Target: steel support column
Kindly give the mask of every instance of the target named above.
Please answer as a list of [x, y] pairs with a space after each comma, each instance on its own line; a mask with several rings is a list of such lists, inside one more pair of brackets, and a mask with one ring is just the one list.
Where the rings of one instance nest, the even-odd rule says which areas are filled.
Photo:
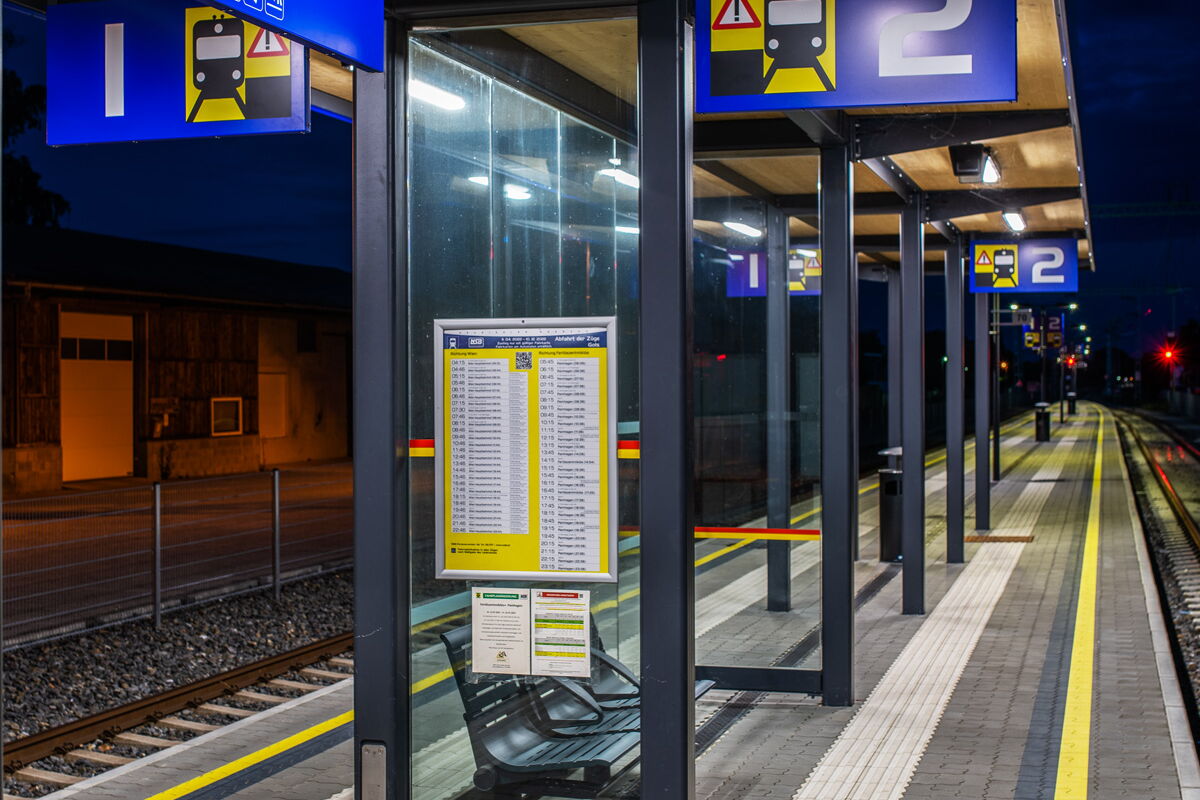
[[965, 428], [964, 333], [964, 288], [963, 251], [961, 239], [956, 239], [945, 251], [947, 361], [946, 366], [947, 528], [947, 563], [962, 563], [964, 559], [965, 480], [964, 446]]
[[887, 350], [887, 447], [901, 447], [902, 411], [901, 376], [901, 354], [903, 317], [901, 277], [898, 269], [888, 269]]
[[[784, 529], [790, 527], [791, 459], [791, 413], [790, 298], [788, 284], [788, 217], [777, 208], [768, 205], [766, 230], [767, 286], [766, 404], [767, 418], [767, 524], [769, 528]], [[767, 545], [768, 611], [789, 611], [791, 607], [791, 543], [786, 541], [769, 541]]]
[[385, 73], [355, 72], [353, 293], [354, 301], [354, 409], [355, 619], [356, 797], [360, 800], [404, 800], [410, 796], [410, 653], [408, 611], [410, 606], [407, 455], [397, 453], [396, 442], [408, 442], [408, 310], [406, 254], [399, 231], [405, 218], [404, 129], [406, 58], [404, 36], [394, 23], [389, 25], [389, 62]]
[[831, 706], [846, 706], [854, 703], [854, 618], [853, 543], [858, 534], [858, 292], [857, 258], [853, 245], [853, 178], [850, 147], [845, 144], [821, 148], [821, 242], [824, 264], [820, 325], [821, 371], [821, 480], [823, 507], [822, 542], [822, 644], [823, 702]]
[[979, 293], [974, 295], [974, 366], [973, 371], [974, 405], [976, 530], [990, 530], [990, 498], [991, 478], [989, 440], [990, 424], [991, 371], [990, 367], [991, 355], [989, 328], [990, 298], [989, 294]]
[[640, 262], [641, 528], [649, 534], [642, 539], [640, 628], [647, 633], [641, 643], [642, 797], [687, 800], [694, 797], [694, 608], [692, 330], [692, 37], [688, 0], [645, 0], [638, 4], [640, 180]]
[[925, 494], [924, 465], [925, 451], [924, 300], [924, 249], [923, 196], [918, 192], [909, 198], [900, 217], [902, 301], [903, 309], [901, 394], [902, 398], [903, 493], [902, 498], [903, 614], [923, 614], [925, 608], [924, 587], [925, 551]]

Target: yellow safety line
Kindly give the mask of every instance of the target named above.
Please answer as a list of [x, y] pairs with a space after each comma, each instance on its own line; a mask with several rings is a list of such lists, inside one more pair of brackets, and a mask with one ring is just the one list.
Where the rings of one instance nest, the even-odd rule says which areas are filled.
[[176, 800], [227, 777], [304, 743], [354, 720], [354, 711], [349, 711], [331, 719], [327, 720], [277, 742], [160, 793], [150, 796], [145, 800]]
[[1075, 620], [1070, 666], [1058, 763], [1054, 800], [1086, 800], [1088, 795], [1091, 727], [1093, 696], [1098, 559], [1100, 528], [1100, 509], [1103, 454], [1103, 412], [1096, 409], [1099, 416], [1096, 450], [1093, 469], [1092, 486], [1079, 587], [1079, 597]]
[[[151, 796], [145, 800], [176, 800], [302, 744], [352, 721], [355, 713], [351, 710], [217, 768], [170, 789]], [[445, 669], [412, 684], [410, 692], [414, 695], [452, 677], [453, 669]], [[693, 564], [698, 567], [748, 545], [764, 537], [760, 535], [736, 543], [696, 560]], [[607, 610], [640, 594], [640, 588], [634, 588], [612, 599], [596, 604], [592, 611]], [[1071, 683], [1068, 692], [1068, 720], [1070, 716], [1071, 693], [1074, 689], [1080, 626], [1077, 619], [1075, 653], [1072, 658]], [[1093, 517], [1098, 513], [1099, 481], [1099, 448], [1093, 492]], [[1088, 647], [1087, 723], [1090, 727], [1091, 651]], [[1084, 729], [1083, 784], [1086, 793], [1087, 728]], [[792, 523], [814, 516], [821, 511], [820, 506], [795, 518]], [[459, 616], [461, 612], [451, 614], [426, 624], [429, 627], [448, 618]], [[1063, 756], [1059, 756], [1059, 785], [1063, 782]], [[878, 488], [877, 483], [859, 490], [860, 495]], [[926, 466], [931, 466], [947, 458], [943, 456], [926, 462]], [[1092, 539], [1092, 521], [1090, 518], [1088, 538], [1090, 543]], [[1094, 629], [1094, 599], [1093, 595], [1091, 617]], [[1064, 749], [1067, 739], [1067, 728], [1064, 723]], [[1087, 559], [1087, 545], [1085, 545], [1085, 563]], [[1089, 642], [1094, 631], [1089, 631]], [[1094, 564], [1092, 582], [1094, 588]]]

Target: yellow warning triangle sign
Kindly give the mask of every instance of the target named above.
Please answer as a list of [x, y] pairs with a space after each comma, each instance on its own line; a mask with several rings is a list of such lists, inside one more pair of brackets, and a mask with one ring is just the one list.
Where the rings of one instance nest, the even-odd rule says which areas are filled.
[[748, 0], [726, 0], [712, 27], [713, 30], [723, 30], [761, 27], [761, 22]]
[[977, 265], [982, 266], [991, 266], [992, 264], [990, 259], [986, 250], [980, 252], [980, 254], [977, 260]]

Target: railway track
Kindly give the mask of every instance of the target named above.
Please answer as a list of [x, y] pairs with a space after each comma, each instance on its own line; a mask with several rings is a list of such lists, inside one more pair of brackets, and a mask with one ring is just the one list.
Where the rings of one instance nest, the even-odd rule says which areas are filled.
[[6, 743], [2, 757], [7, 783], [4, 800], [38, 796], [75, 784], [89, 777], [212, 731], [353, 675], [352, 634], [348, 633], [326, 639], [177, 688]]
[[1172, 629], [1172, 649], [1194, 739], [1200, 740], [1200, 711], [1197, 706], [1197, 696], [1200, 691], [1200, 529], [1195, 514], [1200, 508], [1200, 449], [1166, 425], [1150, 417], [1125, 411], [1114, 411], [1138, 510], [1154, 565], [1163, 611]]

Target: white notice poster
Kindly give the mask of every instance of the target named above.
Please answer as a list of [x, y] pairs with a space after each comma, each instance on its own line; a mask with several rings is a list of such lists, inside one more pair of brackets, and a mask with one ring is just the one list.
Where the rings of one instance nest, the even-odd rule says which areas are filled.
[[590, 591], [544, 590], [533, 590], [532, 619], [533, 658], [532, 671], [534, 675], [590, 678]]
[[472, 667], [474, 672], [517, 675], [529, 675], [531, 646], [530, 607], [530, 590], [477, 587], [472, 590]]

